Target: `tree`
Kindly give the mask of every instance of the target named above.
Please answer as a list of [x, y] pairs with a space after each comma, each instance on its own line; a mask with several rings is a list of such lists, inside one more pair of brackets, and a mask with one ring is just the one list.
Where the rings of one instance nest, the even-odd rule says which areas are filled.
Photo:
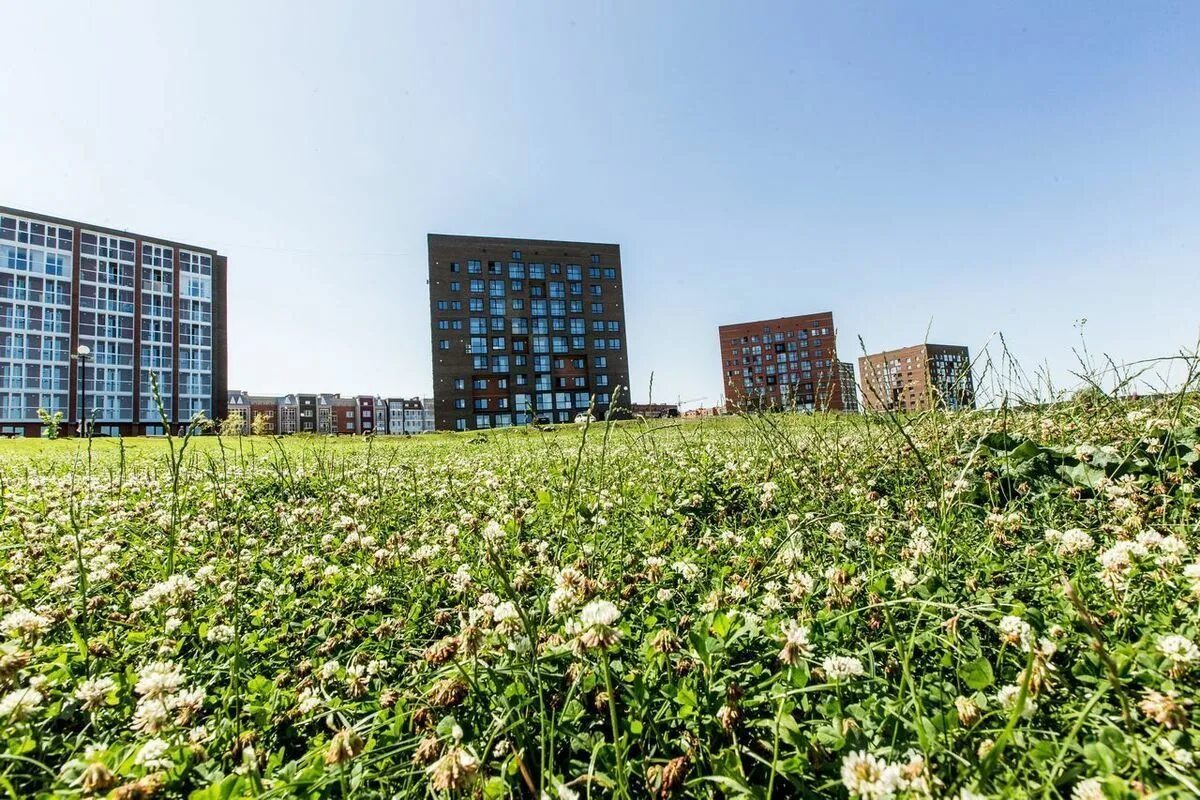
[[227, 416], [220, 424], [219, 430], [221, 435], [225, 437], [243, 436], [245, 420], [241, 413], [234, 413]]
[[267, 434], [270, 423], [270, 419], [264, 412], [258, 412], [253, 418], [251, 425], [251, 433], [256, 436], [261, 436]]

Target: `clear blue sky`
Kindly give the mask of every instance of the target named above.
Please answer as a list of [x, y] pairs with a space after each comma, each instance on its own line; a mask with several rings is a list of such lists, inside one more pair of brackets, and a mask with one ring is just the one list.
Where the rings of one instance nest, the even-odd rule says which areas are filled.
[[612, 241], [622, 244], [634, 397], [644, 399], [652, 369], [658, 398], [718, 398], [721, 388], [717, 324], [832, 309], [844, 358], [857, 358], [859, 334], [873, 351], [931, 339], [981, 348], [999, 330], [1030, 372], [1042, 365], [1066, 383], [1083, 317], [1089, 347], [1123, 361], [1170, 354], [1198, 341], [1200, 317], [1200, 5], [1193, 3], [788, 3], [345, 3], [208, 2], [5, 3], [1, 91], [0, 203], [216, 246], [230, 257], [230, 386], [257, 391], [427, 392], [431, 384], [424, 234], [437, 232]]

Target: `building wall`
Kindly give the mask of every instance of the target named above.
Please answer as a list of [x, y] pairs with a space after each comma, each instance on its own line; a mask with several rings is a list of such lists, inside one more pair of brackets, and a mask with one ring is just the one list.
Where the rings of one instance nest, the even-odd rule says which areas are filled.
[[371, 433], [375, 431], [375, 401], [373, 397], [367, 396], [358, 396], [356, 399], [356, 404], [358, 411], [358, 431], [364, 433]]
[[622, 270], [619, 245], [429, 234], [428, 242], [435, 425], [440, 430], [463, 430], [525, 423], [539, 417], [567, 423], [596, 397], [596, 413], [602, 417], [611, 406], [628, 407], [629, 378]]
[[[151, 390], [151, 374], [158, 378], [161, 399], [169, 421], [178, 422], [199, 411], [212, 420], [226, 416], [226, 260], [214, 250], [0, 206], [0, 432], [40, 435], [37, 408], [64, 411], [64, 433], [74, 433], [81, 417], [96, 410], [96, 433], [131, 435], [161, 431], [161, 418]], [[93, 350], [84, 387], [71, 356], [82, 343]], [[86, 410], [81, 394], [87, 388]]]
[[723, 384], [728, 409], [751, 407], [809, 410], [844, 410], [840, 371], [837, 365], [836, 333], [831, 311], [813, 314], [719, 326]]
[[858, 399], [857, 384], [854, 365], [850, 362], [838, 362], [841, 395], [843, 410], [852, 413], [856, 413], [860, 410]]
[[279, 432], [278, 423], [278, 406], [277, 402], [263, 402], [251, 401], [251, 424], [261, 413], [266, 419], [264, 434], [273, 435]]
[[335, 398], [332, 403], [333, 425], [333, 432], [337, 434], [354, 434], [358, 432], [358, 404], [355, 399], [347, 398]]
[[974, 408], [975, 400], [968, 347], [953, 345], [922, 344], [865, 356], [859, 359], [863, 398], [866, 408], [872, 411], [921, 411], [936, 407], [951, 409]]
[[297, 427], [297, 432], [304, 433], [315, 433], [317, 429], [316, 395], [297, 395], [298, 424]]

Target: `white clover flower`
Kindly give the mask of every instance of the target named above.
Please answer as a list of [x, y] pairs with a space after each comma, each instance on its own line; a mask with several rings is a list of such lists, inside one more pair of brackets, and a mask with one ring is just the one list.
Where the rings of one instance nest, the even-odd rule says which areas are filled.
[[172, 725], [172, 714], [167, 702], [158, 698], [143, 698], [136, 707], [131, 724], [131, 729], [141, 734], [156, 734], [162, 732]]
[[472, 577], [469, 568], [466, 564], [461, 564], [450, 578], [450, 585], [456, 592], [460, 593], [465, 592], [472, 582]]
[[681, 561], [677, 561], [672, 564], [672, 568], [684, 581], [692, 581], [699, 577], [701, 570], [698, 566], [690, 562]]
[[505, 536], [505, 532], [502, 526], [495, 520], [489, 520], [484, 527], [482, 534], [485, 543], [491, 547], [495, 547], [502, 542]]
[[75, 696], [81, 703], [83, 708], [90, 711], [98, 709], [104, 706], [108, 694], [115, 690], [116, 684], [112, 678], [106, 676], [98, 678], [85, 680], [80, 683], [76, 689]]
[[1170, 564], [1178, 564], [1182, 562], [1183, 557], [1189, 555], [1189, 549], [1187, 543], [1177, 536], [1173, 534], [1161, 538], [1158, 549], [1160, 562]]
[[[1020, 695], [1020, 686], [1013, 684], [1002, 687], [997, 694], [997, 701], [1006, 711], [1010, 711], [1015, 707]], [[1032, 717], [1036, 713], [1037, 707], [1037, 703], [1027, 693], [1021, 712], [1021, 717], [1027, 719]]]
[[146, 698], [163, 699], [175, 693], [183, 683], [183, 676], [178, 666], [170, 662], [154, 662], [142, 668], [139, 672], [135, 690], [138, 695]]
[[835, 682], [865, 675], [864, 667], [860, 659], [850, 656], [839, 656], [826, 657], [822, 663], [827, 679]]
[[235, 631], [232, 626], [225, 624], [218, 624], [209, 628], [205, 637], [208, 642], [212, 643], [223, 644], [231, 642], [235, 635]]
[[520, 617], [517, 607], [510, 601], [504, 601], [495, 606], [492, 616], [495, 625], [497, 629], [515, 629], [519, 627]]
[[386, 597], [386, 592], [384, 588], [377, 584], [373, 584], [364, 592], [364, 600], [369, 605], [375, 605], [382, 602]]
[[620, 640], [620, 631], [614, 627], [620, 616], [620, 612], [615, 605], [606, 600], [598, 599], [590, 602], [580, 612], [578, 623], [573, 627], [578, 636], [577, 640], [579, 648], [586, 649], [606, 648]]
[[6, 636], [22, 637], [28, 639], [40, 638], [51, 626], [53, 621], [42, 615], [26, 609], [19, 609], [6, 614], [0, 621], [0, 633]]
[[0, 720], [18, 722], [29, 718], [42, 704], [45, 698], [39, 691], [32, 687], [26, 687], [12, 691], [0, 698]]
[[307, 715], [319, 708], [322, 704], [322, 700], [313, 689], [302, 689], [298, 695], [298, 709], [302, 715]]
[[1033, 638], [1033, 629], [1028, 623], [1016, 616], [1007, 615], [998, 623], [1002, 641], [1006, 644], [1018, 646], [1023, 652], [1028, 652], [1032, 646]]
[[323, 663], [320, 668], [320, 675], [323, 680], [330, 680], [336, 676], [340, 668], [339, 662], [335, 659], [330, 659]]
[[779, 660], [789, 666], [793, 666], [800, 662], [802, 656], [811, 652], [809, 637], [810, 629], [806, 626], [800, 625], [790, 620], [783, 630], [784, 638], [784, 644], [778, 655]]
[[1056, 554], [1061, 557], [1068, 557], [1090, 551], [1095, 545], [1094, 539], [1086, 532], [1077, 528], [1072, 528], [1062, 533], [1055, 549]]
[[843, 760], [841, 768], [841, 776], [843, 784], [851, 795], [866, 800], [889, 800], [895, 796], [899, 788], [900, 774], [899, 767], [864, 751], [856, 751], [848, 754]]
[[167, 755], [169, 748], [169, 744], [161, 738], [154, 738], [147, 741], [139, 750], [135, 758], [135, 763], [148, 769], [155, 770], [165, 770], [173, 766], [173, 762]]
[[901, 566], [893, 569], [891, 574], [898, 587], [905, 589], [915, 585], [918, 581], [917, 575], [907, 567]]
[[1071, 794], [1071, 800], [1105, 800], [1105, 796], [1102, 782], [1096, 778], [1088, 778], [1077, 783], [1074, 787]]
[[1170, 634], [1159, 638], [1156, 647], [1163, 654], [1173, 667], [1184, 667], [1200, 660], [1200, 648], [1187, 637], [1177, 634]]
[[587, 604], [580, 613], [580, 622], [584, 627], [603, 626], [610, 626], [616, 623], [620, 616], [620, 612], [615, 605], [606, 600], [598, 599]]

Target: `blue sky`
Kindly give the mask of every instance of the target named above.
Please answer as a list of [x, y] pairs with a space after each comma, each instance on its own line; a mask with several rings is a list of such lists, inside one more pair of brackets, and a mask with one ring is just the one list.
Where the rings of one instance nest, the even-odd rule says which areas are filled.
[[843, 358], [857, 358], [860, 334], [871, 351], [931, 340], [997, 348], [999, 331], [1029, 373], [1042, 369], [1069, 385], [1083, 317], [1088, 348], [1126, 362], [1196, 347], [1200, 322], [1200, 4], [997, 3], [372, 3], [242, 2], [85, 4], [41, 2], [6, 5], [1, 89], [0, 203], [215, 246], [230, 257], [230, 386], [257, 391], [426, 392], [431, 387], [425, 233], [438, 232], [620, 242], [626, 275], [627, 328], [635, 399], [644, 399], [652, 370], [657, 398], [719, 399], [718, 324], [832, 309]]

